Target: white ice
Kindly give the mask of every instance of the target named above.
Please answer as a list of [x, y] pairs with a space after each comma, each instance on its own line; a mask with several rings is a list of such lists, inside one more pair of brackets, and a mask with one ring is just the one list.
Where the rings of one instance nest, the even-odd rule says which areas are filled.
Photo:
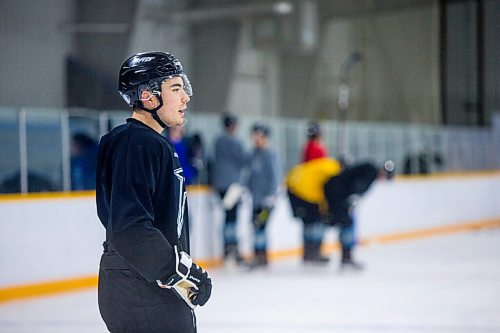
[[[304, 267], [298, 258], [271, 263], [270, 269], [250, 272], [217, 268], [211, 272], [214, 283], [213, 297], [206, 306], [197, 309], [198, 333], [251, 333], [345, 332], [349, 333], [390, 332], [406, 333], [414, 332], [451, 333], [500, 332], [500, 229], [491, 229], [388, 244], [372, 245], [358, 248], [355, 255], [367, 265], [363, 272], [341, 271], [338, 266], [338, 253], [331, 253], [332, 262], [326, 267]], [[92, 289], [87, 291], [23, 301], [16, 301], [0, 305], [0, 332], [17, 333], [32, 332], [49, 333], [80, 333], [107, 332], [98, 312], [96, 290]]]

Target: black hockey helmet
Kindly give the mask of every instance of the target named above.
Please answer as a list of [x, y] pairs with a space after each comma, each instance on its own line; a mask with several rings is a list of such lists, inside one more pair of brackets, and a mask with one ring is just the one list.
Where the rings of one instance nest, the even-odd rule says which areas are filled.
[[306, 132], [307, 137], [311, 139], [317, 138], [321, 133], [320, 127], [318, 123], [314, 121], [310, 121], [307, 125]]
[[270, 135], [270, 128], [266, 125], [260, 122], [256, 122], [253, 126], [252, 129], [252, 133], [258, 133], [263, 135], [267, 137]]
[[[150, 90], [154, 94], [160, 97], [161, 93], [161, 83], [166, 80], [173, 77], [182, 77], [184, 84], [184, 89], [188, 96], [192, 96], [192, 88], [180, 62], [172, 54], [164, 52], [145, 52], [135, 54], [126, 60], [121, 67], [119, 77], [118, 90], [125, 101], [131, 106], [135, 106], [142, 109], [142, 104], [140, 101], [140, 91], [146, 89]], [[154, 110], [145, 110], [149, 112]]]
[[238, 123], [238, 118], [233, 114], [226, 112], [225, 114], [224, 112], [222, 119], [224, 127], [227, 128]]

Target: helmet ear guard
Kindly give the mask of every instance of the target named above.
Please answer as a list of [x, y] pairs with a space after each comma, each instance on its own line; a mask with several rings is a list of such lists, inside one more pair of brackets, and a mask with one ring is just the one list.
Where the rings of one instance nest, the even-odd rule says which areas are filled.
[[[149, 84], [142, 84], [137, 87], [137, 99], [140, 101], [146, 101], [151, 99], [154, 95], [158, 95], [150, 86]], [[147, 98], [142, 98], [143, 92], [147, 92], [151, 95]]]
[[[153, 119], [163, 128], [166, 128], [167, 126], [160, 118], [156, 112], [163, 106], [163, 101], [161, 97], [161, 87], [158, 85], [146, 84], [142, 84], [137, 87], [137, 91], [135, 92], [135, 96], [138, 96], [134, 100], [130, 106], [143, 110], [152, 114]], [[143, 102], [152, 98], [153, 96], [157, 96], [159, 103], [159, 105], [152, 109], [145, 109]], [[140, 97], [143, 91], [148, 91], [151, 95], [148, 99], [143, 99]], [[130, 100], [129, 96], [122, 94], [122, 97], [126, 100], [124, 101]]]
[[124, 91], [118, 91], [127, 104], [132, 107], [138, 107], [142, 109], [142, 101], [145, 100], [141, 98], [141, 93], [144, 91], [149, 91], [152, 95], [156, 95], [157, 97], [161, 97], [161, 84], [158, 84], [158, 82], [150, 81], [148, 82], [144, 82], [136, 85], [134, 90], [133, 88], [127, 91], [123, 92]]

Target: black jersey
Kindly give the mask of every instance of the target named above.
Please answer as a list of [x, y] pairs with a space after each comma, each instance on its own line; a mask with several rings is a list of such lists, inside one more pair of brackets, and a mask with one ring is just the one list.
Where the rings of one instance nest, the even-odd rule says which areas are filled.
[[117, 127], [101, 138], [98, 159], [96, 197], [98, 216], [105, 228], [107, 241], [120, 256], [124, 259], [141, 275], [150, 283], [159, 279], [163, 281], [175, 272], [175, 258], [173, 246], [177, 245], [181, 251], [189, 252], [189, 238], [187, 206], [187, 193], [185, 187], [183, 173], [178, 157], [171, 143], [151, 128], [136, 119], [129, 118], [126, 124]]

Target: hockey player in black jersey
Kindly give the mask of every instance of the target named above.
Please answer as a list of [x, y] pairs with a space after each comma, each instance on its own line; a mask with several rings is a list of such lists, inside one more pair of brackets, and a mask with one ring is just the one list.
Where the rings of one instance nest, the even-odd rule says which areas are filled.
[[101, 315], [111, 332], [196, 332], [196, 322], [193, 309], [198, 305], [204, 305], [210, 297], [212, 286], [209, 274], [193, 262], [189, 255], [189, 228], [185, 187], [182, 167], [173, 146], [160, 134], [166, 126], [183, 126], [184, 114], [192, 92], [190, 83], [179, 61], [172, 54], [161, 52], [138, 53], [125, 61], [121, 68], [119, 76], [119, 92], [134, 111], [126, 123], [115, 128], [101, 139], [98, 158], [96, 198], [98, 216], [107, 231], [99, 273], [98, 300]]

